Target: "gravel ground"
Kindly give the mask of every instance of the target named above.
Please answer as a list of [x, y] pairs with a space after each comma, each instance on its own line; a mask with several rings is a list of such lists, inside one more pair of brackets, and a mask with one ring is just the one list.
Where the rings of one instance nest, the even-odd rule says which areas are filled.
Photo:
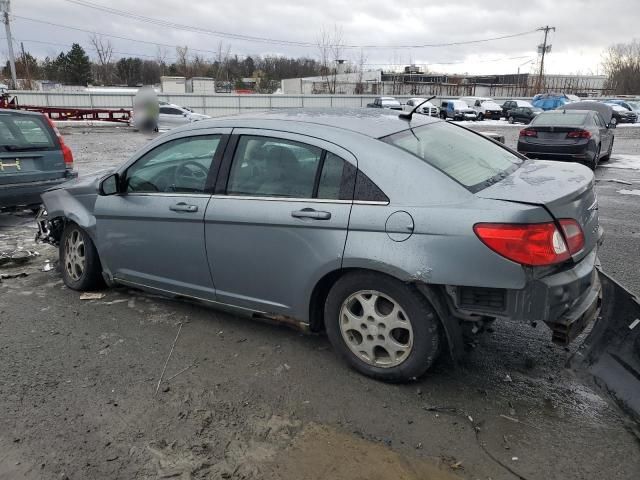
[[[20, 268], [2, 269], [3, 273], [27, 272], [28, 277], [5, 280], [0, 288], [0, 479], [173, 478], [389, 479], [516, 479], [496, 459], [526, 479], [636, 478], [640, 467], [640, 443], [627, 419], [597, 391], [582, 383], [565, 365], [572, 352], [551, 344], [548, 329], [500, 321], [458, 367], [443, 357], [425, 377], [409, 385], [386, 385], [355, 374], [336, 358], [324, 336], [307, 336], [283, 327], [260, 323], [189, 303], [164, 299], [123, 288], [107, 289], [103, 298], [88, 301], [63, 286], [58, 270], [41, 271], [47, 260], [56, 261], [55, 248], [33, 244], [34, 227], [30, 215], [0, 215], [0, 250], [18, 247], [36, 250], [41, 255]], [[601, 221], [608, 234], [601, 253], [604, 268], [639, 293], [640, 223], [637, 197], [619, 191], [640, 189], [640, 170], [614, 168], [634, 163], [640, 149], [640, 128], [618, 130], [612, 167], [597, 171]], [[63, 128], [82, 175], [121, 162], [149, 139], [125, 128]], [[518, 127], [473, 125], [477, 129], [503, 132], [509, 145], [515, 145]], [[156, 395], [159, 377], [175, 340], [175, 347]], [[632, 182], [631, 186], [610, 180]]]

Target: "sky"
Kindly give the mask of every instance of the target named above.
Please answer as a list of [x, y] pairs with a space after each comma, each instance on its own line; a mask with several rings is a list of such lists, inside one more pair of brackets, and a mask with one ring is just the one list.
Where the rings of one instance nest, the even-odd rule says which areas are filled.
[[[341, 57], [357, 64], [361, 54], [365, 59], [365, 68], [390, 70], [410, 63], [420, 65], [428, 71], [446, 73], [499, 74], [535, 71], [538, 44], [542, 43], [544, 33], [535, 29], [548, 25], [557, 28], [548, 35], [552, 50], [545, 60], [546, 73], [602, 74], [602, 53], [610, 44], [627, 42], [640, 37], [640, 0], [358, 0], [188, 0], [11, 0], [12, 35], [16, 46], [23, 41], [25, 50], [40, 58], [55, 56], [75, 42], [81, 44], [92, 58], [97, 57], [89, 41], [90, 33], [52, 25], [56, 24], [102, 34], [112, 43], [116, 58], [127, 56], [157, 58], [158, 52], [170, 62], [175, 58], [175, 45], [188, 46], [190, 51], [211, 59], [220, 46], [238, 55], [273, 55], [319, 57], [318, 38], [322, 30], [332, 32], [336, 27], [342, 30], [343, 44], [354, 47], [342, 49]], [[521, 35], [480, 43], [431, 47], [425, 45], [473, 41], [522, 34]], [[8, 51], [4, 31], [0, 29], [0, 60], [4, 65]], [[86, 3], [127, 12], [126, 17], [91, 8]], [[134, 18], [139, 16], [162, 21], [163, 25]], [[188, 27], [184, 29], [168, 26], [166, 22]]]

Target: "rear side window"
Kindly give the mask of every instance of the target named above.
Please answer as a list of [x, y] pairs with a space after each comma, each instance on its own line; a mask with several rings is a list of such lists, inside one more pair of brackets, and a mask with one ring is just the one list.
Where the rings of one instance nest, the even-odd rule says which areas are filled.
[[6, 150], [17, 151], [24, 149], [53, 149], [57, 148], [50, 128], [45, 123], [44, 119], [34, 116], [4, 114], [0, 114], [0, 146], [4, 146]]
[[538, 115], [531, 124], [537, 126], [578, 126], [583, 125], [588, 114], [586, 113], [579, 113], [545, 112], [545, 113]]
[[508, 150], [486, 139], [479, 135], [457, 126], [442, 122], [403, 131], [384, 138], [382, 140], [401, 149], [410, 153], [441, 171], [471, 191], [476, 192], [486, 187], [517, 169], [522, 160]]

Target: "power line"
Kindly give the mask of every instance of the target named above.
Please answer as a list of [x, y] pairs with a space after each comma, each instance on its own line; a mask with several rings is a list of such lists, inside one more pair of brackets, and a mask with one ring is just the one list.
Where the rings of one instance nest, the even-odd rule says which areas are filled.
[[[119, 16], [140, 21], [146, 23], [187, 31], [243, 41], [310, 48], [310, 47], [317, 48], [316, 42], [300, 41], [253, 36], [206, 29], [199, 27], [176, 23], [160, 19], [145, 16], [92, 3], [85, 0], [64, 0], [70, 3], [80, 6], [94, 9]], [[426, 44], [402, 45], [328, 45], [331, 46], [339, 46], [343, 48], [349, 48], [406, 49], [431, 48], [475, 44], [518, 37], [534, 33], [538, 30], [534, 30], [488, 38], [453, 42]]]
[[[175, 48], [180, 46], [136, 39], [113, 34], [105, 33], [57, 23], [18, 15], [12, 15], [17, 19], [30, 21], [81, 32], [91, 34], [150, 45]], [[481, 60], [475, 63], [495, 62], [503, 60], [511, 60], [529, 58], [531, 56], [520, 56], [485, 60]], [[469, 61], [458, 61], [454, 62], [426, 62], [430, 65], [451, 65], [469, 63]], [[219, 54], [219, 51], [195, 48], [191, 47], [187, 45], [190, 50], [197, 52], [201, 52], [215, 54]], [[398, 63], [366, 63], [365, 66], [394, 66], [399, 65]], [[119, 52], [114, 53], [125, 55], [151, 57], [156, 58], [150, 55]], [[47, 42], [35, 40], [25, 40], [22, 40], [29, 43], [55, 44], [52, 42]], [[246, 57], [251, 55], [229, 52], [229, 55], [241, 57]]]

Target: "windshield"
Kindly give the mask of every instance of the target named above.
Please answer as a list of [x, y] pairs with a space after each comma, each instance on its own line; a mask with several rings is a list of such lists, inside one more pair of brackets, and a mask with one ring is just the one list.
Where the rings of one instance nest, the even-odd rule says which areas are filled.
[[584, 124], [587, 113], [570, 113], [567, 111], [566, 113], [556, 112], [548, 112], [538, 115], [531, 123], [531, 125], [540, 126], [571, 126], [582, 125]]
[[412, 154], [441, 171], [471, 191], [476, 192], [500, 180], [516, 169], [523, 162], [520, 158], [508, 150], [485, 138], [461, 127], [442, 122], [406, 130], [386, 137], [382, 140]]
[[630, 107], [634, 110], [640, 110], [640, 102], [627, 102]]
[[44, 124], [44, 119], [34, 115], [30, 115], [0, 114], [0, 145], [3, 150], [9, 150], [13, 151], [41, 149], [47, 150], [54, 149], [55, 145], [50, 129]]

